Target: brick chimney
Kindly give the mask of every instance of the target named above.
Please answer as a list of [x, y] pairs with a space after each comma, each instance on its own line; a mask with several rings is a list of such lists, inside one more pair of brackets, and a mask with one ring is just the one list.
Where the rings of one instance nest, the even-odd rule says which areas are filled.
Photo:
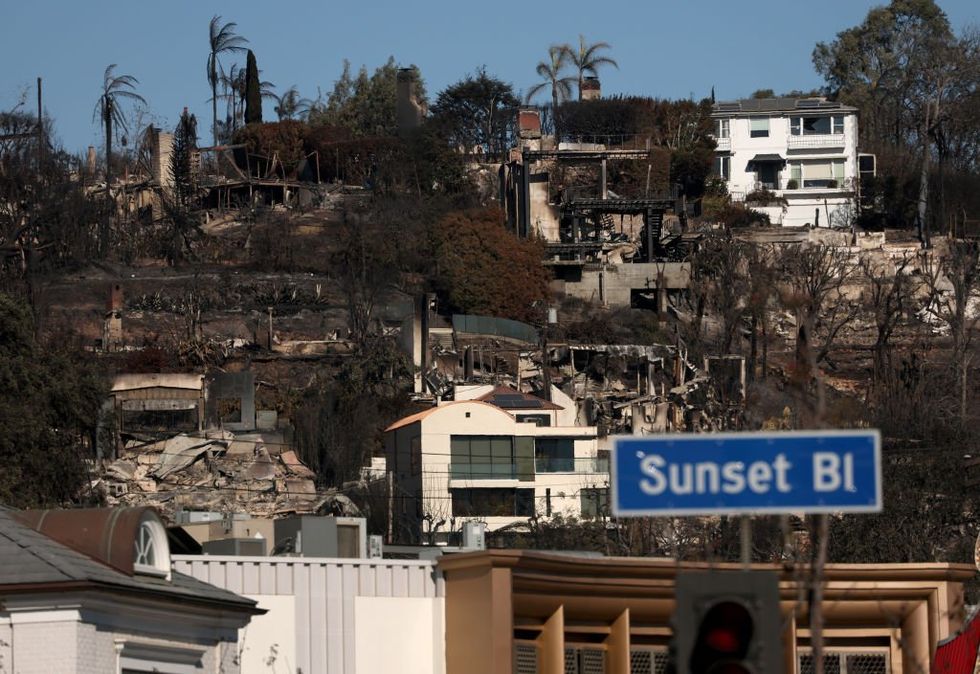
[[601, 98], [601, 87], [599, 79], [594, 76], [586, 76], [582, 84], [581, 100], [597, 100]]
[[520, 139], [537, 139], [541, 137], [541, 128], [540, 113], [536, 110], [521, 110], [518, 114], [518, 134]]

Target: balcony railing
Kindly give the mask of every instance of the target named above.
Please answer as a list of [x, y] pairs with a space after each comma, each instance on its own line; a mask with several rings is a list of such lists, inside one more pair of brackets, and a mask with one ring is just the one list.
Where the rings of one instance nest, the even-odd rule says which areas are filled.
[[716, 138], [716, 150], [721, 151], [729, 151], [731, 148], [731, 138]]
[[845, 145], [845, 138], [844, 134], [814, 134], [810, 135], [789, 135], [787, 138], [787, 146], [788, 150], [809, 149], [843, 148]]
[[589, 457], [570, 459], [545, 459], [539, 458], [534, 460], [534, 470], [530, 471], [530, 466], [515, 463], [509, 464], [474, 463], [452, 463], [449, 467], [449, 477], [453, 480], [511, 480], [525, 478], [530, 474], [572, 473], [585, 474], [609, 473], [609, 458]]

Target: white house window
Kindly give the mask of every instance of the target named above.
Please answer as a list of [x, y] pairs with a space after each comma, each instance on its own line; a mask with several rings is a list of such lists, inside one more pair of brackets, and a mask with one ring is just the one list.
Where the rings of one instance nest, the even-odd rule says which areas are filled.
[[750, 121], [750, 137], [754, 138], [761, 137], [769, 137], [769, 118], [752, 118]]
[[790, 133], [795, 136], [806, 135], [820, 135], [843, 134], [844, 130], [844, 117], [841, 115], [833, 116], [798, 116], [790, 118]]
[[818, 160], [796, 161], [790, 163], [790, 180], [795, 181], [796, 187], [811, 188], [831, 188], [843, 186], [844, 174], [844, 159], [829, 159], [827, 160]]
[[135, 573], [167, 577], [170, 571], [169, 547], [165, 530], [159, 520], [149, 514], [144, 517], [137, 529], [134, 544], [134, 569]]
[[730, 164], [731, 158], [728, 156], [716, 156], [714, 164], [714, 174], [719, 177], [725, 180], [730, 180]]
[[716, 128], [717, 136], [715, 137], [722, 139], [726, 139], [730, 137], [730, 119], [718, 119], [717, 122], [717, 130]]

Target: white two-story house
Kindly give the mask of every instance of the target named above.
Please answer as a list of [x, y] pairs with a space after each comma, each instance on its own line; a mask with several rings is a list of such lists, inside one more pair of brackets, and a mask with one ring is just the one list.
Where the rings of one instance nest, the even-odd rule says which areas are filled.
[[550, 401], [504, 387], [486, 386], [457, 391], [456, 399], [395, 422], [385, 430], [386, 465], [392, 490], [391, 503], [396, 538], [403, 540], [425, 535], [429, 531], [459, 531], [465, 521], [484, 521], [490, 531], [537, 517], [563, 516], [588, 517], [606, 512], [609, 477], [607, 456], [599, 456], [596, 427], [575, 425], [575, 402], [553, 387]]
[[[858, 121], [856, 108], [818, 98], [769, 98], [715, 103], [713, 114], [717, 144], [714, 173], [726, 182], [729, 193], [734, 201], [748, 200], [750, 207], [768, 214], [773, 224], [787, 226], [849, 226], [854, 215], [859, 172], [858, 157]], [[761, 203], [750, 196], [764, 188], [777, 194], [785, 203]]]

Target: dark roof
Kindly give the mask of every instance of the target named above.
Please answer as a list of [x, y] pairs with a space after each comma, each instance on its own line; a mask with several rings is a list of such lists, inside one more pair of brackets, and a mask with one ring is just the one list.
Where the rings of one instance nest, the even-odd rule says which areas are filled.
[[757, 154], [749, 161], [758, 163], [765, 162], [782, 162], [786, 160], [778, 154]]
[[31, 586], [23, 591], [39, 592], [48, 589], [55, 591], [65, 585], [83, 585], [99, 587], [109, 591], [155, 595], [183, 602], [206, 604], [221, 604], [224, 608], [261, 614], [254, 601], [177, 572], [171, 572], [171, 580], [153, 576], [127, 575], [72, 549], [21, 523], [12, 516], [16, 511], [0, 508], [0, 593], [10, 594], [19, 586]]
[[476, 399], [485, 402], [505, 410], [560, 410], [564, 408], [556, 404], [506, 386], [498, 386], [486, 394]]
[[799, 98], [791, 97], [780, 97], [778, 98], [744, 99], [736, 101], [718, 102], [713, 106], [714, 114], [719, 115], [743, 113], [760, 113], [806, 111], [857, 111], [854, 107], [816, 97]]

